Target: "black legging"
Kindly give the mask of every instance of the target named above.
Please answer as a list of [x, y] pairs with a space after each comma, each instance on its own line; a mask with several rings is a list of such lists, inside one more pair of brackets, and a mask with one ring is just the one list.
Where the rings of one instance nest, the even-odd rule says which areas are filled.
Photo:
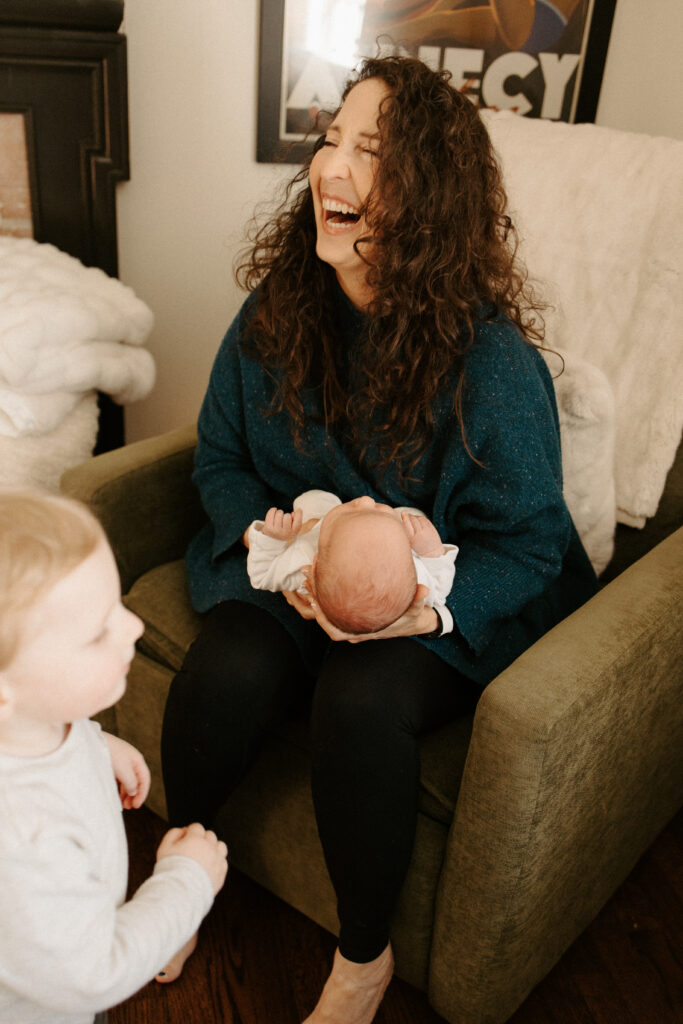
[[164, 720], [162, 744], [163, 770], [171, 824], [183, 824], [197, 819], [210, 826], [219, 807], [248, 768], [267, 730], [313, 690], [311, 729], [313, 759], [312, 786], [318, 827], [330, 876], [338, 898], [341, 954], [358, 963], [378, 956], [388, 942], [390, 922], [411, 857], [417, 814], [419, 761], [416, 737], [473, 708], [480, 689], [460, 676], [437, 656], [410, 638], [334, 644], [315, 682], [306, 674], [298, 650], [286, 630], [266, 611], [237, 601], [220, 604], [210, 612], [170, 689]]

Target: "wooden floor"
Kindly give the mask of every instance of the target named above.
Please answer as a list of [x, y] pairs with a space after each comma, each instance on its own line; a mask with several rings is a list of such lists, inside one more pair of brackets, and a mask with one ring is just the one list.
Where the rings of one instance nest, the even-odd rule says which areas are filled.
[[[200, 932], [200, 944], [180, 981], [166, 987], [153, 982], [126, 1003], [109, 1011], [109, 1024], [299, 1024], [312, 1009], [328, 971], [335, 946], [335, 938], [231, 868], [226, 885]], [[510, 1020], [509, 1024], [681, 1024], [683, 1020], [683, 811], [660, 836], [602, 912]], [[131, 859], [131, 886], [136, 887], [152, 870], [156, 846], [166, 826], [145, 809], [126, 813]], [[444, 1020], [430, 1009], [424, 994], [394, 978], [376, 1018], [376, 1024], [438, 1024]]]

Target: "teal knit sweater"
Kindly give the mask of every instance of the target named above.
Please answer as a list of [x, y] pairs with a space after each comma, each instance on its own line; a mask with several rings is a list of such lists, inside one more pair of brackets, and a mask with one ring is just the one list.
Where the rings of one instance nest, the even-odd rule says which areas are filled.
[[[542, 357], [505, 319], [478, 323], [474, 343], [466, 356], [463, 410], [469, 448], [481, 466], [468, 455], [448, 396], [438, 405], [434, 437], [413, 473], [418, 482], [404, 482], [390, 469], [381, 480], [370, 470], [360, 471], [341, 439], [327, 436], [321, 424], [310, 422], [306, 451], [296, 449], [286, 413], [264, 416], [273, 395], [274, 381], [244, 350], [243, 337], [249, 298], [229, 329], [216, 358], [199, 419], [194, 479], [209, 519], [189, 547], [186, 560], [192, 603], [200, 613], [225, 600], [240, 599], [268, 609], [290, 631], [312, 673], [331, 642], [315, 622], [304, 621], [280, 595], [251, 588], [241, 536], [251, 521], [263, 517], [270, 506], [290, 508], [295, 495], [314, 487], [335, 492], [345, 501], [365, 493], [391, 505], [418, 506], [432, 520], [444, 541], [459, 545], [454, 584], [447, 603], [455, 621], [455, 632], [435, 640], [416, 639], [470, 678], [484, 686], [527, 647], [596, 591], [596, 579], [562, 497], [559, 427], [552, 382]], [[339, 324], [351, 366], [365, 327], [365, 318], [339, 293]], [[313, 397], [303, 396], [305, 409]]]

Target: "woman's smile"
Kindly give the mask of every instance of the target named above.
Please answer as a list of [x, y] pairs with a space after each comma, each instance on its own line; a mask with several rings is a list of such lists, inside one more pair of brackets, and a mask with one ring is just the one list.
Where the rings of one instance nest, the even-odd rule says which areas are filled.
[[361, 213], [359, 208], [349, 202], [323, 194], [321, 200], [322, 212], [322, 226], [324, 231], [329, 234], [338, 234], [354, 229], [361, 219]]
[[[361, 307], [371, 300], [365, 281], [371, 233], [365, 218], [365, 206], [375, 179], [379, 143], [378, 120], [381, 102], [390, 92], [381, 79], [369, 79], [354, 86], [327, 130], [325, 138], [311, 163], [309, 178], [315, 213], [317, 237], [316, 252], [319, 258], [335, 269], [340, 285], [352, 302]], [[358, 244], [363, 239], [368, 239], [358, 252]]]

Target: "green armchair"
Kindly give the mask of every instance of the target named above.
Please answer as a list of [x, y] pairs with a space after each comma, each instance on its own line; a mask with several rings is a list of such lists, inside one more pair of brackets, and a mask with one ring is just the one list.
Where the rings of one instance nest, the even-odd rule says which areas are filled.
[[[680, 449], [658, 512], [643, 532], [619, 527], [616, 551], [598, 595], [529, 649], [486, 688], [474, 716], [441, 729], [423, 740], [420, 811], [414, 855], [391, 934], [398, 974], [427, 992], [432, 1006], [452, 1024], [502, 1024], [598, 912], [683, 801], [683, 528], [683, 460]], [[62, 490], [88, 503], [105, 525], [119, 565], [125, 601], [147, 623], [122, 701], [106, 715], [105, 725], [139, 747], [149, 761], [154, 781], [148, 804], [161, 816], [165, 813], [159, 747], [166, 691], [201, 621], [189, 606], [182, 558], [187, 542], [204, 515], [190, 480], [196, 432], [188, 427], [102, 455], [64, 474]], [[221, 812], [229, 819], [230, 860], [243, 872], [329, 930], [336, 930], [335, 902], [317, 834], [310, 791], [306, 717], [301, 716], [273, 735], [262, 755]]]

